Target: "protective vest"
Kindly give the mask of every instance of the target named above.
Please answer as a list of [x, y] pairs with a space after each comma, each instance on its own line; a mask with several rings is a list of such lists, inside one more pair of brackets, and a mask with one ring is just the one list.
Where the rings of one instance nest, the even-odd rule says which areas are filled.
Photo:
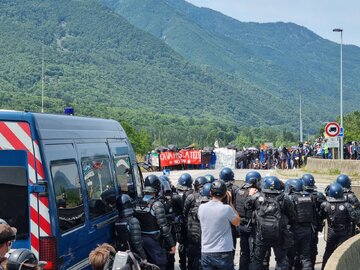
[[315, 212], [315, 206], [311, 196], [310, 195], [298, 194], [294, 194], [293, 197], [292, 195], [296, 213], [296, 222], [299, 223], [312, 223], [314, 222]]
[[343, 202], [329, 202], [327, 206], [328, 220], [329, 225], [333, 227], [339, 225], [350, 225], [351, 221], [349, 214], [345, 205], [345, 201]]
[[173, 209], [171, 201], [165, 199], [163, 200], [162, 201], [162, 202], [164, 206], [166, 217], [168, 223], [171, 224], [173, 223], [175, 218]]
[[129, 218], [121, 218], [123, 219], [118, 219], [115, 223], [115, 238], [116, 250], [123, 251], [130, 250], [130, 244], [131, 238], [130, 233]]
[[277, 197], [271, 197], [261, 194], [257, 200], [258, 207], [255, 211], [256, 217], [256, 233], [259, 234], [260, 239], [265, 242], [271, 244], [275, 242], [280, 241], [282, 236], [281, 231], [282, 209], [282, 201]]
[[188, 240], [195, 245], [201, 247], [201, 226], [198, 217], [199, 206], [203, 203], [209, 202], [210, 198], [203, 196], [198, 196], [195, 201], [189, 212], [188, 219]]
[[248, 209], [245, 208], [245, 201], [249, 195], [249, 190], [244, 188], [241, 188], [240, 190], [239, 188], [235, 196], [235, 208], [239, 214], [241, 218], [245, 220], [246, 222], [252, 218], [252, 211]]
[[141, 226], [141, 232], [147, 234], [155, 234], [160, 232], [160, 229], [157, 223], [157, 220], [153, 209], [153, 205], [155, 201], [156, 200], [152, 197], [147, 197], [147, 195], [145, 195], [143, 199], [140, 202], [136, 204], [135, 209], [135, 215], [139, 221]]

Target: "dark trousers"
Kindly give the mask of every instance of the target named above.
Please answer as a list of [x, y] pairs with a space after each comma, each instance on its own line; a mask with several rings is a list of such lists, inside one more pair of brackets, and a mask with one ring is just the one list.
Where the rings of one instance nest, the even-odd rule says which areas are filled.
[[327, 238], [327, 242], [325, 252], [323, 257], [323, 261], [322, 268], [323, 270], [325, 266], [327, 261], [335, 249], [341, 244], [349, 238], [351, 237], [351, 227], [349, 226], [344, 226], [338, 225], [340, 226], [334, 227], [329, 226], [328, 229]]
[[294, 245], [291, 252], [288, 253], [289, 257], [289, 265], [291, 270], [295, 265], [295, 256], [299, 258], [297, 259], [299, 260], [302, 267], [299, 269], [306, 270], [312, 270], [313, 266], [311, 262], [311, 245], [312, 233], [313, 233], [312, 229], [311, 224], [307, 224], [309, 225], [295, 226], [293, 230], [294, 238]]
[[167, 260], [167, 251], [161, 246], [160, 242], [151, 237], [144, 236], [142, 237], [143, 241], [143, 246], [146, 253], [148, 262], [156, 265], [160, 267], [161, 270], [166, 270]]
[[189, 242], [187, 250], [188, 265], [188, 269], [191, 270], [202, 270], [201, 261], [201, 245], [200, 243], [197, 245]]
[[175, 254], [173, 254], [167, 253], [167, 261], [166, 270], [174, 270], [175, 268], [174, 269], [175, 261]]
[[255, 232], [253, 227], [251, 226], [244, 225], [240, 225], [239, 229], [240, 243], [240, 253], [239, 270], [248, 270], [251, 259], [253, 257], [254, 251]]
[[178, 245], [179, 262], [179, 266], [181, 270], [187, 270], [187, 245], [186, 243], [182, 243]]
[[289, 265], [288, 262], [287, 255], [287, 251], [286, 249], [282, 247], [282, 244], [280, 240], [276, 243], [265, 243], [258, 237], [256, 237], [255, 244], [255, 249], [253, 261], [250, 263], [249, 270], [262, 270], [264, 266], [263, 267], [263, 262], [267, 251], [271, 248], [273, 248], [275, 256], [276, 264], [276, 269], [279, 270], [288, 270]]
[[317, 249], [318, 241], [318, 231], [317, 231], [312, 234], [311, 243], [311, 261], [313, 268], [313, 270], [316, 262], [316, 257], [318, 253], [318, 247]]
[[201, 258], [201, 259], [203, 270], [233, 270], [234, 268], [233, 257], [233, 253], [234, 252], [230, 251], [229, 252], [209, 253], [202, 253]]

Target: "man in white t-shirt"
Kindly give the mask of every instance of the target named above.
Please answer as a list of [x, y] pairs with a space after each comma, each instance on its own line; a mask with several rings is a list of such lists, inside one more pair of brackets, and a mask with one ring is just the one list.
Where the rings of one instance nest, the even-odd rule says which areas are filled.
[[200, 221], [202, 234], [201, 237], [201, 246], [202, 256], [201, 258], [203, 270], [234, 270], [233, 255], [233, 242], [231, 230], [231, 224], [237, 227], [240, 225], [240, 218], [237, 212], [232, 205], [232, 200], [230, 192], [228, 192], [224, 181], [220, 180], [217, 180], [212, 183], [211, 190], [212, 200], [206, 203], [200, 205], [198, 215]]

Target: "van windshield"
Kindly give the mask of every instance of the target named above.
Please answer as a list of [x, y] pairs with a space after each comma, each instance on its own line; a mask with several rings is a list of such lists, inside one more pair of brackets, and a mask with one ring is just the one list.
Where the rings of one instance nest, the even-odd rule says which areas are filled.
[[16, 166], [0, 166], [0, 188], [1, 192], [0, 201], [0, 218], [4, 219], [4, 220], [17, 229], [17, 239], [27, 239], [29, 236], [29, 223], [28, 225], [29, 217], [28, 194], [28, 186], [27, 181], [26, 170], [24, 167]]

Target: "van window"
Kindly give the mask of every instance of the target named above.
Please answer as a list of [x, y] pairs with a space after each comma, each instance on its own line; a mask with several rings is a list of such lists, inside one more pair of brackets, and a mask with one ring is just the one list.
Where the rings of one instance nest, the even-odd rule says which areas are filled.
[[113, 209], [105, 203], [104, 197], [107, 192], [114, 189], [114, 184], [111, 177], [110, 164], [108, 157], [99, 157], [88, 157], [82, 159], [82, 169], [86, 185], [88, 200], [89, 207], [90, 211], [90, 219], [92, 219], [111, 211]]
[[139, 167], [136, 163], [134, 167], [133, 165], [133, 174], [136, 185], [137, 196], [140, 197], [142, 197], [143, 183], [143, 177]]
[[84, 208], [79, 177], [78, 168], [75, 160], [62, 160], [60, 161], [56, 161], [51, 163], [50, 167], [52, 176], [56, 199], [57, 207], [58, 214], [59, 226], [61, 232], [66, 232], [85, 223], [85, 219]]
[[136, 192], [135, 187], [133, 180], [131, 167], [130, 160], [129, 156], [115, 156], [114, 158], [115, 168], [117, 183], [118, 187], [120, 188], [122, 193], [125, 193], [134, 198], [136, 196]]
[[0, 201], [0, 218], [4, 219], [7, 222], [12, 226], [17, 228], [17, 239], [27, 239], [29, 236], [29, 229], [28, 222], [29, 218], [28, 191], [26, 169], [23, 167], [13, 166], [5, 167], [1, 166], [0, 169], [0, 188], [1, 192]]

